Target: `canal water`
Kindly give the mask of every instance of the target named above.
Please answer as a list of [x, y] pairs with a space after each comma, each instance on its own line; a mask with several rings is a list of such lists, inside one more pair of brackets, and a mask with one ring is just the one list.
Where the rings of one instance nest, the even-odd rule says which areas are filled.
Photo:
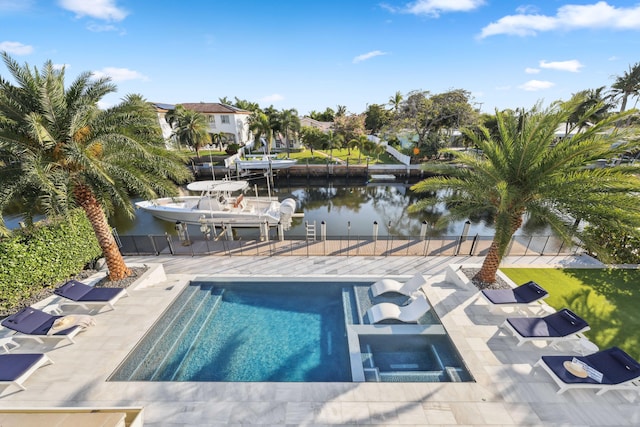
[[[374, 222], [377, 222], [378, 236], [420, 236], [422, 226], [426, 223], [429, 236], [459, 236], [463, 231], [466, 221], [456, 221], [440, 227], [439, 220], [447, 210], [442, 205], [428, 212], [410, 213], [407, 208], [419, 199], [418, 195], [410, 190], [410, 184], [394, 183], [357, 185], [345, 183], [337, 184], [328, 182], [318, 185], [276, 185], [271, 191], [271, 195], [281, 200], [290, 197], [298, 202], [297, 212], [303, 212], [305, 217], [293, 219], [291, 229], [284, 232], [287, 238], [303, 238], [306, 234], [306, 223], [316, 224], [316, 236], [320, 234], [321, 223], [324, 222], [327, 237], [372, 237], [374, 232]], [[176, 234], [173, 223], [157, 219], [148, 213], [137, 209], [135, 219], [132, 220], [121, 214], [110, 220], [120, 235]], [[468, 235], [493, 236], [493, 228], [482, 218], [471, 218], [469, 226]], [[244, 238], [255, 238], [260, 232], [256, 229], [237, 229], [235, 234]], [[264, 196], [268, 194], [267, 186], [258, 187], [259, 195]], [[189, 226], [189, 234], [200, 233], [199, 226]]]
[[[494, 230], [486, 219], [480, 216], [468, 219], [469, 225], [465, 220], [455, 221], [444, 224], [440, 221], [446, 211], [445, 206], [439, 205], [428, 211], [410, 213], [408, 207], [426, 195], [411, 192], [409, 183], [385, 183], [351, 184], [347, 182], [336, 183], [328, 182], [316, 183], [277, 184], [271, 190], [271, 195], [281, 200], [290, 197], [294, 198], [298, 204], [297, 212], [305, 213], [302, 218], [294, 218], [290, 230], [284, 232], [286, 238], [297, 239], [306, 236], [306, 223], [316, 224], [316, 236], [320, 235], [321, 224], [324, 222], [327, 237], [352, 237], [371, 238], [374, 234], [374, 223], [377, 222], [377, 237], [389, 236], [418, 237], [426, 224], [427, 236], [435, 237], [463, 235], [466, 224], [468, 236], [493, 236]], [[162, 235], [168, 233], [176, 236], [175, 223], [157, 219], [145, 211], [137, 210], [133, 220], [122, 213], [110, 218], [110, 223], [120, 235]], [[234, 235], [247, 240], [259, 237], [259, 229], [234, 229]], [[542, 228], [537, 230], [519, 230], [516, 234], [531, 235], [549, 235], [549, 229]], [[21, 218], [17, 215], [9, 215], [4, 218], [9, 228], [16, 228]], [[258, 186], [258, 194], [265, 197], [269, 191], [264, 184]], [[192, 225], [188, 229], [191, 235], [201, 233], [198, 226]]]

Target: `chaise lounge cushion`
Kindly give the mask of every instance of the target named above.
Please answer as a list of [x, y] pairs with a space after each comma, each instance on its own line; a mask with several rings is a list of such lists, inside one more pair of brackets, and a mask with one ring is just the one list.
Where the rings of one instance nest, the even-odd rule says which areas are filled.
[[[640, 367], [637, 361], [622, 350], [617, 347], [613, 347], [587, 356], [542, 356], [542, 359], [554, 373], [558, 377], [564, 382], [568, 384], [600, 384], [611, 385], [620, 384], [640, 377], [640, 369], [629, 370], [625, 364], [620, 362], [622, 357], [633, 366]], [[563, 364], [566, 361], [571, 360], [575, 357], [603, 374], [602, 382], [598, 382], [589, 377], [585, 378], [577, 377], [567, 371]]]
[[43, 355], [41, 354], [28, 354], [4, 354], [0, 355], [0, 381], [5, 382], [9, 382], [17, 380], [21, 376], [40, 361]]
[[[32, 335], [47, 335], [55, 320], [63, 316], [51, 315], [40, 310], [30, 307], [26, 307], [16, 313], [5, 318], [1, 323], [3, 326], [21, 333]], [[69, 328], [58, 332], [53, 335], [68, 335], [80, 326], [73, 326]]]
[[588, 323], [574, 313], [567, 309], [563, 309], [557, 312], [541, 318], [528, 318], [524, 317], [508, 318], [506, 320], [519, 335], [526, 338], [541, 337], [564, 337], [578, 332], [588, 327]]
[[109, 301], [125, 290], [121, 288], [107, 288], [101, 287], [97, 288], [74, 280], [71, 280], [53, 291], [55, 294], [73, 301], [82, 302], [96, 302]]
[[482, 292], [487, 299], [494, 304], [525, 304], [533, 302], [548, 295], [547, 291], [534, 282], [531, 281], [512, 289], [483, 290]]

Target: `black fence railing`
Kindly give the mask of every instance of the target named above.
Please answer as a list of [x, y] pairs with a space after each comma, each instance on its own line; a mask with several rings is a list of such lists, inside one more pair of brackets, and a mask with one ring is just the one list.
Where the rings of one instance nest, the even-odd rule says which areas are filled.
[[[123, 255], [181, 255], [198, 256], [203, 255], [240, 256], [244, 255], [267, 256], [456, 256], [481, 256], [486, 255], [493, 240], [493, 236], [455, 236], [421, 237], [387, 236], [382, 237], [362, 236], [350, 236], [330, 237], [320, 240], [303, 236], [283, 239], [269, 237], [264, 240], [225, 239], [225, 235], [220, 235], [214, 240], [209, 240], [202, 236], [190, 236], [188, 240], [180, 240], [176, 236], [168, 235], [130, 235], [118, 236], [118, 242]], [[555, 236], [513, 236], [505, 256], [573, 255], [584, 251], [578, 245], [567, 245]]]

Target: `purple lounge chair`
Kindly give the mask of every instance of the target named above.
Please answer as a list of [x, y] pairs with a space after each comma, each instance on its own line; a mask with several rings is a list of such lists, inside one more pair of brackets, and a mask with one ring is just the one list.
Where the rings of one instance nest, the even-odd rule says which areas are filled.
[[128, 296], [126, 289], [122, 288], [115, 288], [95, 287], [84, 284], [75, 280], [71, 280], [53, 291], [55, 294], [68, 300], [63, 303], [63, 305], [76, 305], [80, 306], [86, 310], [90, 310], [89, 306], [99, 306], [98, 311], [107, 304], [113, 311], [114, 305], [121, 297]]
[[22, 390], [27, 389], [23, 386], [23, 382], [39, 368], [42, 366], [54, 363], [44, 354], [25, 354], [4, 354], [0, 355], [0, 384], [15, 385]]
[[585, 338], [581, 334], [591, 329], [586, 321], [568, 309], [565, 308], [559, 311], [540, 318], [528, 317], [507, 318], [502, 326], [510, 330], [514, 336], [518, 339], [518, 346], [528, 341], [542, 340], [549, 341], [549, 345], [554, 345], [561, 341], [567, 340]]
[[[542, 367], [560, 387], [557, 393], [558, 395], [571, 388], [590, 388], [599, 390], [596, 394], [600, 395], [611, 390], [628, 390], [640, 392], [640, 363], [618, 347], [612, 347], [587, 356], [542, 356], [535, 366]], [[602, 381], [598, 382], [590, 376], [583, 378], [570, 373], [564, 365], [565, 361], [571, 361], [574, 357], [602, 374]]]
[[548, 292], [536, 283], [532, 281], [530, 281], [512, 289], [489, 289], [483, 290], [479, 293], [485, 300], [489, 302], [491, 309], [498, 308], [513, 308], [520, 309], [526, 307], [539, 306], [538, 302], [548, 296]]
[[22, 335], [17, 336], [32, 338], [43, 344], [43, 339], [53, 338], [58, 339], [63, 338], [67, 340], [72, 344], [75, 343], [73, 337], [83, 330], [81, 326], [75, 325], [68, 328], [49, 335], [48, 333], [56, 319], [63, 317], [59, 315], [52, 315], [32, 307], [26, 307], [18, 312], [5, 318], [1, 323], [2, 326], [15, 331]]

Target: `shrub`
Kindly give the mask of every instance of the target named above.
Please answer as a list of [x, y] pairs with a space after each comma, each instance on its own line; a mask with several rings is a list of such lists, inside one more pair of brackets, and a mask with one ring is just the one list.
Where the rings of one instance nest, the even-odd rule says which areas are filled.
[[15, 230], [11, 236], [0, 241], [0, 311], [11, 311], [20, 306], [21, 301], [28, 300], [42, 292], [43, 289], [50, 288], [82, 270], [85, 265], [101, 255], [101, 251], [91, 225], [82, 210], [75, 210], [66, 219], [50, 220], [25, 229]]

